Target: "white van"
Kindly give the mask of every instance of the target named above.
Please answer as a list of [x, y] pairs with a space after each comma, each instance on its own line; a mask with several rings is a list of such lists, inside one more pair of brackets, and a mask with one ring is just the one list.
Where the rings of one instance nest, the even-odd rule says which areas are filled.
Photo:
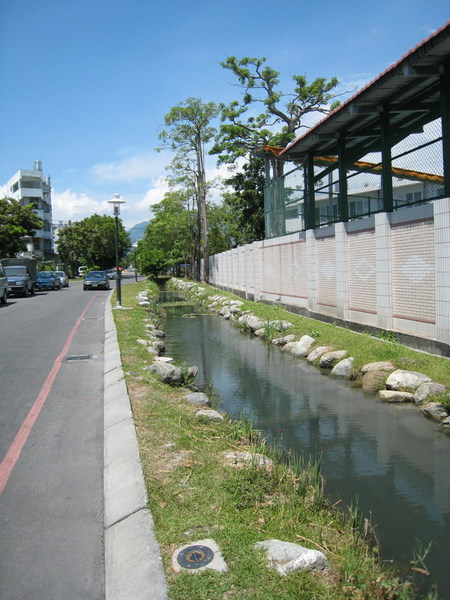
[[78, 275], [81, 277], [83, 277], [86, 272], [87, 272], [88, 268], [87, 266], [80, 266], [78, 269]]

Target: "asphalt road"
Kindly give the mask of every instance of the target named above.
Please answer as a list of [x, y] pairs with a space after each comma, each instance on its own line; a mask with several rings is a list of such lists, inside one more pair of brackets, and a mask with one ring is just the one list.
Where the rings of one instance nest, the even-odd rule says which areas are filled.
[[[0, 500], [0, 600], [100, 600], [104, 597], [103, 462], [103, 368], [104, 306], [109, 292], [83, 292], [81, 282], [74, 282], [69, 288], [40, 293], [28, 298], [10, 298], [8, 304], [0, 307]], [[82, 355], [91, 357], [84, 360], [67, 358]]]

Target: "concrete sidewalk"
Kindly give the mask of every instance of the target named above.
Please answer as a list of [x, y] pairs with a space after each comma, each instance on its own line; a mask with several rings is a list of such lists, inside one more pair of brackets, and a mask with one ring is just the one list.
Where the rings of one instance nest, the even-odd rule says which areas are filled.
[[167, 600], [168, 596], [167, 587], [159, 547], [154, 535], [152, 517], [147, 505], [147, 496], [129, 398], [123, 373], [117, 335], [110, 302], [111, 294], [109, 294], [105, 307], [104, 378], [104, 516], [105, 538], [105, 600]]

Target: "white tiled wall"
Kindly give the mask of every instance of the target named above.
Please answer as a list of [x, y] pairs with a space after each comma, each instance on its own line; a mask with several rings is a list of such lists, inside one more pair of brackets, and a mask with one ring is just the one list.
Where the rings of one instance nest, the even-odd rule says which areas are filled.
[[252, 244], [211, 257], [211, 283], [253, 295], [255, 299], [278, 300], [290, 304], [307, 307], [311, 311], [389, 330], [397, 331], [450, 344], [450, 198], [433, 202], [433, 215], [419, 219], [407, 210], [394, 216], [384, 213], [376, 214], [370, 225], [364, 228], [364, 220], [349, 227], [343, 223], [336, 224], [330, 235], [319, 230], [308, 230], [302, 235], [296, 234]]

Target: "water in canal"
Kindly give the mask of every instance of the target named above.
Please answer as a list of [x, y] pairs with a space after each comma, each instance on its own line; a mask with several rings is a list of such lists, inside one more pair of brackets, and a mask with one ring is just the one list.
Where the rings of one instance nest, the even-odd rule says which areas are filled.
[[[363, 514], [371, 516], [381, 543], [382, 556], [406, 568], [416, 552], [432, 544], [425, 563], [433, 575], [423, 585], [438, 582], [440, 599], [450, 600], [450, 438], [440, 432], [436, 424], [420, 416], [415, 406], [382, 404], [375, 396], [366, 394], [344, 381], [332, 379], [301, 359], [295, 359], [253, 336], [243, 334], [229, 322], [213, 314], [198, 314], [203, 310], [191, 305], [167, 307], [166, 340], [166, 354], [188, 365], [197, 365], [200, 371], [195, 384], [201, 389], [212, 386], [216, 400], [216, 408], [238, 419], [244, 414], [254, 421], [256, 428], [263, 430], [269, 440], [278, 441], [307, 458], [321, 456], [322, 473], [325, 477], [327, 495], [333, 500], [341, 499], [347, 505], [358, 503]], [[163, 299], [174, 300], [173, 296], [163, 295]]]

